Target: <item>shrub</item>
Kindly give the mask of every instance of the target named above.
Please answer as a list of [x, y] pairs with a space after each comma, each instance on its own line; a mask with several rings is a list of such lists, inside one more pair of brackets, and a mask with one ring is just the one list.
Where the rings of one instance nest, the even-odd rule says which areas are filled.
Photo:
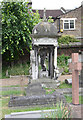
[[59, 37], [58, 42], [59, 46], [62, 44], [68, 44], [72, 42], [77, 42], [81, 41], [77, 39], [73, 36], [65, 35], [61, 35], [63, 36]]
[[57, 62], [58, 66], [67, 66], [68, 64], [68, 58], [69, 60], [70, 56], [65, 56], [63, 53], [62, 55], [57, 57]]

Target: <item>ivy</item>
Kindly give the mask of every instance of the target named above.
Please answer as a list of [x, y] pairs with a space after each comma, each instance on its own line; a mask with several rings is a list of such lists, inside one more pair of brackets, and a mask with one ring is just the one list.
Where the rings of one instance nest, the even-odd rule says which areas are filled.
[[73, 36], [67, 35], [62, 35], [60, 38], [59, 36], [58, 43], [60, 47], [62, 44], [68, 44], [69, 45], [71, 43], [75, 42], [79, 42], [81, 41], [77, 39]]

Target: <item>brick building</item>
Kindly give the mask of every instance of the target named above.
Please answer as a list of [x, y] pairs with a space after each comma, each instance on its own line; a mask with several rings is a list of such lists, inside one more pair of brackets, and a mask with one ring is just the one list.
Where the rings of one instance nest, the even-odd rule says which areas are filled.
[[81, 34], [81, 14], [82, 6], [80, 6], [80, 7], [69, 11], [60, 15], [56, 18], [55, 25], [56, 25], [58, 30], [60, 31], [62, 28], [63, 32], [62, 34], [67, 35], [72, 35], [77, 38], [80, 39], [82, 39], [83, 38]]

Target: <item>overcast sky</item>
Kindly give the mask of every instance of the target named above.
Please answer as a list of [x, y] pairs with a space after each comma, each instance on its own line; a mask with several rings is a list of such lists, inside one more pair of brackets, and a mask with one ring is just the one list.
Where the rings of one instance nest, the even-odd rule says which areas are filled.
[[32, 0], [32, 8], [35, 9], [45, 9], [43, 8], [50, 9], [61, 9], [59, 8], [64, 7], [66, 9], [73, 9], [78, 7], [82, 4], [81, 3], [83, 0]]

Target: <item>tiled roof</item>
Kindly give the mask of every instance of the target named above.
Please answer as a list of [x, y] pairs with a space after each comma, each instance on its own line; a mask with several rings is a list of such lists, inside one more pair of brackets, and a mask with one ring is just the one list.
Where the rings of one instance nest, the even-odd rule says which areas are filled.
[[[54, 18], [55, 18], [63, 13], [61, 10], [46, 10], [46, 17], [49, 18], [47, 17], [52, 16]], [[43, 10], [38, 10], [41, 18], [43, 18]], [[37, 11], [33, 9], [32, 11], [35, 12]]]

